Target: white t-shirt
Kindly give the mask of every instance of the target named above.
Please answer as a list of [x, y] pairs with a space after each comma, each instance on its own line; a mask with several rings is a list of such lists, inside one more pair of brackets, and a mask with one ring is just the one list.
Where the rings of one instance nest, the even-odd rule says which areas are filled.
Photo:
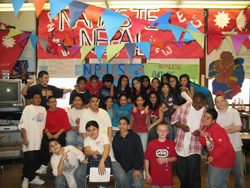
[[108, 137], [105, 133], [99, 133], [99, 135], [96, 140], [93, 139], [89, 137], [89, 136], [85, 138], [84, 143], [84, 147], [90, 146], [88, 147], [90, 147], [92, 151], [100, 151], [98, 152], [103, 153], [104, 149], [104, 145], [107, 144], [109, 144], [110, 146], [110, 153], [109, 155], [111, 159], [111, 161], [116, 161], [114, 157], [113, 151], [112, 149], [112, 145], [110, 143], [110, 141]]
[[[82, 162], [85, 158], [85, 157], [82, 152], [73, 146], [65, 146], [67, 147], [63, 147], [65, 152], [70, 151], [67, 153], [67, 157], [64, 161], [63, 170], [62, 174], [66, 177], [67, 183], [70, 188], [77, 188], [77, 185], [74, 178], [74, 173], [75, 169], [79, 166], [79, 161]], [[51, 158], [51, 162], [52, 170], [53, 175], [56, 176], [58, 175], [58, 167], [62, 155], [59, 155], [53, 154]]]
[[46, 121], [46, 117], [47, 113], [45, 108], [41, 106], [35, 106], [32, 104], [27, 106], [26, 106], [23, 111], [22, 114], [19, 125], [18, 124], [18, 129], [21, 130], [22, 128], [26, 130], [27, 138], [28, 142], [28, 146], [27, 148], [24, 144], [23, 147], [23, 152], [29, 151], [40, 150], [41, 142], [43, 134], [43, 130], [45, 126]]
[[75, 123], [75, 122], [77, 118], [81, 119], [80, 118], [82, 114], [86, 109], [78, 110], [74, 107], [75, 108], [70, 109], [68, 112], [68, 116], [70, 124], [70, 126], [80, 126]]
[[80, 123], [79, 132], [82, 133], [86, 133], [86, 128], [85, 130], [86, 125], [89, 121], [93, 120], [97, 122], [99, 126], [99, 132], [102, 133], [108, 134], [108, 128], [111, 127], [112, 127], [112, 125], [110, 117], [107, 112], [107, 111], [104, 110], [99, 108], [99, 111], [96, 113], [94, 112], [89, 108], [83, 112], [80, 119]]
[[[218, 111], [218, 116], [216, 122], [222, 127], [226, 127], [232, 125], [237, 126], [242, 124], [238, 111], [232, 108], [227, 108], [227, 112], [226, 113], [222, 113]], [[232, 133], [228, 134], [229, 137], [232, 145], [233, 145], [235, 152], [243, 150], [242, 149], [242, 140], [241, 140], [239, 132], [234, 132], [236, 133]]]

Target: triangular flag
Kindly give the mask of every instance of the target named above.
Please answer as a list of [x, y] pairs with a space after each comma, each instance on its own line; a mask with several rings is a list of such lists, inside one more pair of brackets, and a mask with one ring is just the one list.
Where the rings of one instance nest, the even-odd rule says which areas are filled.
[[95, 46], [93, 45], [91, 46], [82, 46], [81, 51], [82, 49], [81, 53], [82, 52], [81, 58], [81, 62], [83, 62], [85, 58], [89, 53]]
[[15, 14], [16, 17], [18, 13], [22, 6], [25, 1], [26, 0], [11, 0], [12, 2]]
[[125, 44], [126, 43], [122, 43], [120, 44], [112, 45], [108, 45], [106, 49], [107, 53], [107, 62], [109, 62], [115, 55], [121, 51]]
[[[194, 37], [190, 34], [192, 33], [186, 32], [184, 36], [182, 41], [186, 42], [184, 41], [190, 41], [194, 40]], [[193, 24], [190, 22], [189, 23], [186, 29], [189, 30], [196, 31], [197, 32], [201, 32], [196, 28], [195, 28]]]
[[85, 10], [84, 13], [85, 11], [86, 16], [89, 21], [98, 22], [98, 21], [101, 16], [106, 10], [105, 8], [98, 7], [93, 5], [89, 5]]
[[53, 54], [58, 56], [58, 43], [57, 43], [50, 41], [49, 41], [52, 46], [52, 47], [54, 50]]
[[243, 43], [247, 49], [250, 49], [250, 40], [248, 39], [247, 41], [246, 39], [244, 43]]
[[107, 46], [108, 45], [99, 45], [95, 47], [95, 51], [98, 59], [99, 61], [100, 63], [101, 61], [102, 55], [103, 55]]
[[178, 42], [182, 34], [184, 28], [182, 27], [177, 26], [169, 24], [168, 25], [169, 29], [171, 30], [177, 42]]
[[72, 43], [67, 33], [65, 32], [64, 31], [65, 38], [64, 45], [67, 46], [72, 46]]
[[14, 36], [19, 35], [24, 32], [21, 31], [16, 29], [10, 29], [10, 30], [7, 36], [6, 35], [6, 39], [8, 39]]
[[104, 23], [107, 35], [109, 40], [111, 41], [113, 37], [119, 28], [120, 28], [127, 18], [127, 17], [114, 11], [112, 11], [107, 9], [102, 15], [102, 16]]
[[73, 45], [72, 47], [71, 56], [73, 56], [80, 50], [81, 46], [77, 45]]
[[50, 17], [51, 21], [57, 14], [72, 2], [74, 0], [50, 0], [50, 8], [51, 12], [50, 10], [51, 18]]
[[157, 28], [164, 31], [166, 30], [170, 30], [169, 26], [168, 28], [169, 24], [166, 24], [162, 23], [156, 26], [156, 28]]
[[235, 50], [236, 55], [237, 54], [240, 48], [243, 43], [248, 37], [248, 35], [241, 35], [237, 34], [239, 35], [231, 35], [231, 39]]
[[36, 12], [36, 13], [37, 18], [39, 16], [46, 1], [47, 0], [34, 0], [34, 4]]
[[207, 53], [210, 54], [211, 53], [214, 48], [215, 50], [215, 46], [212, 40], [208, 37], [207, 40]]
[[221, 35], [215, 34], [207, 34], [209, 38], [210, 38], [213, 43], [215, 48], [218, 49], [224, 37], [224, 35], [219, 34]]
[[190, 30], [187, 31], [191, 33], [191, 34], [203, 49], [204, 49], [204, 33], [199, 32]]
[[138, 47], [144, 54], [147, 58], [148, 59], [150, 59], [150, 52], [151, 46], [151, 42], [136, 42], [136, 44]]
[[29, 32], [23, 32], [20, 37], [18, 43], [20, 43], [24, 40], [29, 37], [31, 33]]
[[70, 29], [72, 29], [72, 28], [75, 24], [76, 22], [79, 18], [83, 12], [89, 5], [90, 4], [86, 4], [78, 1], [74, 1], [70, 3], [69, 6], [70, 23]]
[[157, 47], [161, 49], [164, 49], [165, 43], [166, 42], [160, 41], [154, 41], [150, 43], [152, 44], [152, 45]]
[[174, 44], [181, 49], [183, 49], [183, 44], [181, 40], [177, 41], [179, 42], [175, 41], [172, 41], [173, 45]]
[[132, 19], [131, 18], [132, 29], [132, 33], [134, 37], [146, 26], [145, 24], [137, 22]]
[[234, 47], [230, 36], [225, 36], [225, 37], [229, 44], [232, 50], [234, 50]]
[[39, 37], [39, 40], [42, 47], [45, 53], [47, 52], [47, 50], [48, 40], [47, 40], [43, 38]]
[[152, 26], [158, 28], [156, 27], [160, 24], [168, 24], [168, 22], [172, 12], [172, 10], [168, 12], [158, 18], [150, 24]]
[[36, 49], [37, 44], [38, 36], [31, 34], [30, 37], [31, 43], [34, 49]]
[[136, 43], [126, 43], [125, 46], [126, 52], [128, 56], [130, 63], [132, 63], [133, 58], [135, 50], [136, 45], [134, 44]]

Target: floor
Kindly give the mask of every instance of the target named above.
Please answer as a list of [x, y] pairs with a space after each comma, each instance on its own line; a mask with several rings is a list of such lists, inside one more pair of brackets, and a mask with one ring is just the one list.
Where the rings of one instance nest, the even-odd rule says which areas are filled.
[[[0, 170], [0, 188], [16, 188], [21, 187], [22, 179], [21, 181], [22, 173], [22, 163], [21, 159], [17, 159], [19, 160], [8, 160], [0, 161], [0, 166], [1, 164], [4, 168], [4, 175]], [[53, 188], [54, 186], [53, 182], [54, 178], [51, 172], [52, 168], [48, 168], [48, 171], [46, 175], [41, 175], [40, 178], [46, 181], [44, 185], [36, 186], [38, 185], [31, 185], [28, 187], [33, 188]], [[250, 187], [250, 153], [249, 153], [246, 158], [246, 165], [247, 171], [245, 175], [245, 179], [246, 187]], [[207, 165], [205, 165], [206, 158], [202, 158], [201, 168], [202, 178], [202, 187], [206, 188], [205, 179], [206, 181], [207, 171]], [[174, 171], [174, 184], [173, 188], [175, 188], [180, 187], [180, 183], [176, 175], [175, 170]], [[234, 183], [234, 176], [231, 172], [230, 177], [230, 183], [228, 187], [232, 188]], [[111, 181], [108, 186], [108, 188], [110, 188], [114, 187], [114, 181]], [[95, 184], [90, 184], [90, 188], [94, 188], [98, 186]], [[144, 188], [150, 187], [145, 181]]]

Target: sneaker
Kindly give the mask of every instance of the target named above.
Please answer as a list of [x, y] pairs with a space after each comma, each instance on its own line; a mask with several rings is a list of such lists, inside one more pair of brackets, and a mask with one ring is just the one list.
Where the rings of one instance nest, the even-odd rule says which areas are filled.
[[40, 174], [46, 174], [47, 172], [47, 170], [48, 166], [43, 165], [42, 164], [38, 170], [37, 169], [35, 173]]
[[41, 185], [45, 183], [45, 181], [41, 179], [40, 178], [39, 176], [35, 176], [35, 177], [30, 183], [30, 184], [34, 184]]
[[28, 188], [29, 186], [29, 182], [28, 178], [25, 178], [24, 176], [22, 184], [22, 188]]

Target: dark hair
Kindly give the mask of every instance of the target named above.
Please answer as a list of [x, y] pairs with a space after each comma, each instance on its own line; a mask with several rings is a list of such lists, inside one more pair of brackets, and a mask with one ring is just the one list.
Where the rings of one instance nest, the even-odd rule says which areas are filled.
[[114, 78], [112, 74], [105, 74], [102, 79], [103, 84], [105, 82], [109, 82], [113, 83], [114, 82]]
[[[155, 111], [159, 106], [161, 102], [160, 99], [160, 98], [157, 92], [155, 91], [151, 91], [149, 94], [149, 103], [148, 101], [149, 108], [151, 111]], [[154, 94], [156, 97], [156, 101], [155, 105], [152, 104], [150, 100], [150, 96]]]
[[33, 93], [32, 96], [33, 99], [35, 95], [39, 95], [41, 98], [41, 94], [39, 93]]
[[122, 96], [126, 97], [127, 100], [128, 98], [129, 97], [125, 94], [121, 94], [118, 98], [118, 103], [120, 106], [120, 101], [121, 97], [124, 97]]
[[183, 75], [180, 75], [180, 79], [179, 77], [180, 83], [182, 78], [186, 78], [187, 80], [187, 85], [184, 87], [190, 88], [190, 79], [189, 75], [185, 74], [181, 74]]
[[204, 102], [206, 100], [206, 96], [201, 92], [196, 92], [193, 97], [193, 99], [197, 98], [201, 98]]
[[162, 75], [161, 78], [161, 83], [163, 86], [163, 77], [166, 77], [168, 81], [169, 79], [170, 76], [172, 76], [168, 73], [166, 73]]
[[130, 124], [130, 122], [128, 118], [126, 117], [121, 117], [118, 122], [122, 121], [120, 120], [124, 120], [128, 123], [126, 124]]
[[158, 90], [161, 89], [161, 83], [159, 79], [159, 78], [156, 77], [152, 79], [151, 84], [152, 86], [152, 82], [155, 80], [157, 80], [159, 85], [158, 88]]
[[95, 80], [97, 80], [98, 82], [99, 78], [99, 77], [95, 75], [91, 75], [90, 77], [90, 81]]
[[99, 101], [99, 98], [97, 96], [93, 95], [91, 97], [90, 95], [89, 102], [93, 99], [91, 98], [97, 98]]
[[51, 142], [58, 142], [56, 143], [60, 144], [58, 140], [54, 138], [50, 138], [52, 139], [49, 139], [48, 146], [49, 149], [51, 147], [49, 146]]
[[85, 85], [87, 83], [87, 79], [83, 76], [79, 76], [81, 77], [78, 77], [76, 83], [79, 84], [81, 80], [82, 82], [82, 80], [85, 81]]
[[136, 90], [133, 85], [133, 83], [135, 80], [141, 83], [140, 92], [139, 94], [144, 95], [146, 94], [146, 92], [144, 88], [143, 89], [143, 85], [141, 81], [140, 77], [134, 77], [132, 81], [132, 88], [131, 97], [132, 103], [134, 103], [136, 99], [137, 93], [136, 95]]
[[131, 90], [129, 84], [129, 78], [125, 75], [121, 75], [119, 78], [117, 86], [117, 94], [120, 94], [121, 92], [121, 83], [124, 77], [125, 78], [128, 80], [128, 83], [125, 88], [125, 94], [126, 92], [127, 96], [130, 96]]
[[97, 122], [93, 120], [92, 120], [88, 122], [87, 123], [85, 129], [87, 130], [90, 126], [97, 127], [95, 128], [99, 129], [99, 126]]
[[[146, 75], [144, 75], [140, 77], [142, 85], [142, 87], [146, 90], [150, 89], [151, 85], [150, 84], [150, 80], [148, 76]], [[145, 78], [149, 84], [146, 88], [145, 88], [143, 84], [144, 80]]]
[[174, 78], [176, 82], [176, 84], [174, 88], [173, 89], [173, 90], [177, 90], [178, 91], [180, 86], [179, 83], [178, 77], [174, 75], [171, 75], [169, 78], [169, 82], [170, 80], [170, 78]]
[[218, 116], [218, 114], [216, 110], [212, 109], [207, 109], [206, 112], [207, 113], [211, 115], [212, 116], [212, 120], [216, 120]]
[[[145, 97], [143, 95], [139, 94], [135, 97], [135, 101], [136, 101], [139, 97], [142, 97], [144, 101], [145, 99]], [[137, 103], [135, 102], [135, 105], [136, 107], [137, 105]], [[143, 105], [144, 107], [145, 102]]]
[[50, 74], [46, 71], [40, 71], [38, 74], [38, 78], [42, 78], [44, 75], [48, 75]]
[[104, 98], [103, 109], [105, 109], [107, 112], [106, 104], [105, 104], [107, 100], [111, 98], [114, 102], [114, 100], [113, 97], [109, 96], [108, 96]]
[[49, 96], [47, 100], [48, 103], [50, 100], [50, 99], [55, 98], [55, 99], [57, 98], [53, 96]]
[[84, 101], [84, 97], [78, 94], [76, 94], [76, 95], [72, 97], [72, 100], [73, 102], [76, 97], [80, 97], [83, 103]]
[[162, 89], [164, 85], [167, 85], [169, 89], [169, 93], [173, 93], [173, 90], [169, 83], [163, 83], [162, 85]]

